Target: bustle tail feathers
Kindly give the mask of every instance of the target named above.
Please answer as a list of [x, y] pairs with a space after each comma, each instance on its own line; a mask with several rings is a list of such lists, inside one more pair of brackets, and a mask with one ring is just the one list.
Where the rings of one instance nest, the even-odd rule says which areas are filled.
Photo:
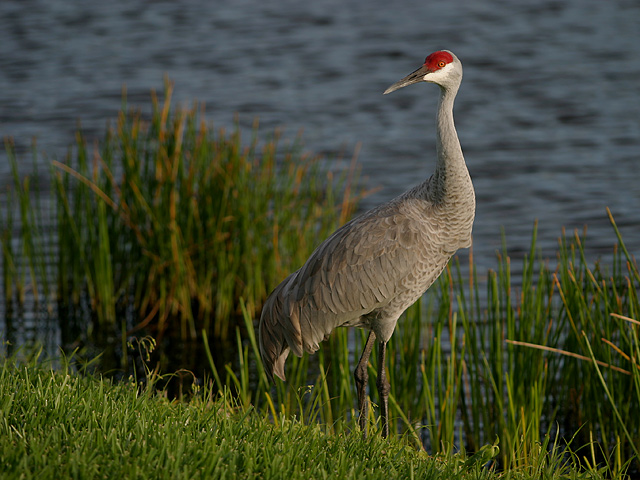
[[263, 307], [259, 327], [259, 342], [261, 358], [268, 377], [272, 382], [274, 375], [284, 381], [286, 380], [284, 369], [285, 363], [291, 348], [297, 356], [302, 356], [302, 337], [299, 322], [292, 319], [285, 303], [284, 295], [290, 281], [297, 273], [296, 271], [278, 285], [267, 299]]

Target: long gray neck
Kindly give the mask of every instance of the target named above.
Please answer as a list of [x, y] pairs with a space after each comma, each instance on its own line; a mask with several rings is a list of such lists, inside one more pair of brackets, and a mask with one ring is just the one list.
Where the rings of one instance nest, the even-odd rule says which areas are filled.
[[453, 114], [453, 106], [458, 86], [446, 89], [442, 87], [439, 102], [436, 125], [437, 129], [437, 159], [436, 170], [430, 184], [430, 195], [433, 202], [440, 203], [454, 195], [460, 195], [459, 189], [470, 183], [470, 177], [464, 159], [454, 123]]
[[437, 130], [437, 150], [438, 160], [437, 169], [445, 168], [451, 161], [464, 164], [464, 160], [461, 148], [455, 127], [453, 116], [453, 107], [457, 89], [446, 89], [440, 86], [441, 90], [438, 107], [436, 124]]

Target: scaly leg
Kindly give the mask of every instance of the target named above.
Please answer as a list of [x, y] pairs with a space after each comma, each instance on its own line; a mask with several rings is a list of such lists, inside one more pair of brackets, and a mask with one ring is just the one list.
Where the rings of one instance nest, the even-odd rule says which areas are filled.
[[388, 397], [390, 390], [390, 385], [386, 377], [385, 363], [386, 357], [386, 342], [380, 342], [379, 348], [378, 363], [377, 388], [378, 389], [381, 413], [382, 431], [382, 437], [385, 438], [389, 436], [388, 415]]
[[363, 436], [366, 437], [367, 433], [368, 402], [366, 389], [368, 381], [368, 361], [374, 345], [376, 337], [372, 330], [368, 336], [364, 350], [354, 372], [354, 375], [357, 389], [359, 414], [359, 423], [360, 427], [363, 432]]

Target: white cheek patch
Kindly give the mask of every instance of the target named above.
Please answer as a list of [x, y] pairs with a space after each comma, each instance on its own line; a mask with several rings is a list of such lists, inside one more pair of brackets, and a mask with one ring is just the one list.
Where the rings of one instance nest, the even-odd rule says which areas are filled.
[[434, 72], [426, 74], [423, 78], [425, 82], [432, 82], [437, 83], [448, 77], [453, 67], [453, 63], [449, 63], [444, 67]]

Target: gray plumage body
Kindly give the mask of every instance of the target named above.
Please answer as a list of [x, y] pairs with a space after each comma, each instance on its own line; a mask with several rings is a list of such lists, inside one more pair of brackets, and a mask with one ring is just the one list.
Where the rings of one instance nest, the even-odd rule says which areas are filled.
[[268, 374], [285, 379], [284, 366], [289, 350], [300, 357], [304, 352], [314, 353], [335, 328], [349, 326], [367, 328], [384, 346], [390, 338], [400, 315], [423, 294], [438, 277], [457, 249], [471, 246], [471, 234], [475, 211], [475, 195], [456, 132], [452, 116], [453, 103], [462, 75], [462, 68], [456, 57], [445, 51], [452, 59], [449, 70], [441, 69], [434, 80], [426, 80], [431, 71], [424, 73], [431, 54], [423, 67], [388, 89], [386, 93], [416, 81], [432, 81], [442, 86], [437, 116], [437, 160], [435, 173], [427, 180], [394, 199], [355, 218], [337, 230], [315, 250], [301, 268], [287, 277], [271, 294], [264, 305], [260, 322], [259, 340], [262, 358]]

